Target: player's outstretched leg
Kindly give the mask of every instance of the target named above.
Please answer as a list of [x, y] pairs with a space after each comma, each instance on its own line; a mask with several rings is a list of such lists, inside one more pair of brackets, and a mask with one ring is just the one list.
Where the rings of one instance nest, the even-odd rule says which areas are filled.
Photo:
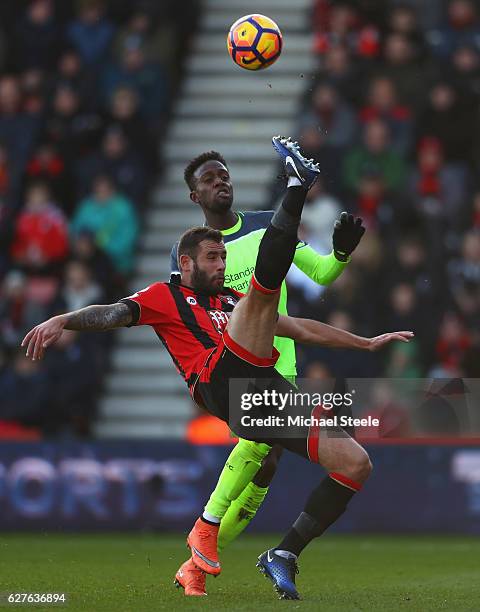
[[204, 572], [195, 566], [195, 565], [190, 557], [186, 562], [185, 561], [175, 574], [174, 585], [178, 588], [183, 588], [185, 596], [203, 596], [207, 595], [205, 587], [206, 583], [206, 576]]
[[[287, 192], [280, 206], [273, 216], [261, 240], [252, 281], [246, 296], [237, 305], [232, 313], [224, 338], [226, 346], [235, 353], [240, 348], [260, 359], [271, 359], [274, 334], [277, 318], [277, 309], [280, 289], [293, 260], [298, 240], [298, 229], [307, 191], [313, 184], [320, 173], [318, 165], [307, 159], [301, 154], [297, 144], [286, 138], [275, 137], [272, 144], [284, 161], [286, 174], [288, 178]], [[234, 341], [229, 347], [229, 339]]]
[[240, 439], [227, 460], [215, 489], [211, 495], [203, 513], [196, 522], [187, 539], [187, 543], [191, 550], [193, 562], [202, 570], [213, 575], [217, 575], [222, 571], [218, 555], [217, 541], [220, 524], [230, 505], [239, 496], [261, 467], [262, 461], [268, 454], [271, 447], [265, 444]]
[[311, 493], [302, 512], [278, 546], [266, 551], [259, 556], [257, 566], [272, 582], [280, 597], [287, 599], [300, 599], [295, 584], [295, 577], [298, 572], [297, 558], [306, 546], [315, 538], [319, 536], [342, 515], [353, 496], [359, 491], [371, 472], [372, 467], [367, 453], [356, 441], [339, 428], [322, 430], [311, 427], [305, 441], [309, 460], [321, 464], [329, 473]]

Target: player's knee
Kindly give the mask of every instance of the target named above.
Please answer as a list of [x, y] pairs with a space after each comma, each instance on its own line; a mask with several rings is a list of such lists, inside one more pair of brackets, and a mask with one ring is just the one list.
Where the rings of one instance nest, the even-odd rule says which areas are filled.
[[367, 452], [363, 449], [356, 449], [356, 452], [351, 455], [347, 460], [343, 468], [342, 473], [353, 481], [361, 483], [365, 482], [368, 478], [373, 468], [373, 467]]

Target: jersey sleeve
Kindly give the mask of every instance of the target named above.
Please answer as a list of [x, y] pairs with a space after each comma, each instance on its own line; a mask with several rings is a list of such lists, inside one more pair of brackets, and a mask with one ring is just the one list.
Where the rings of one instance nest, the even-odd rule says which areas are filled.
[[178, 242], [176, 242], [173, 246], [171, 251], [170, 258], [170, 268], [171, 274], [178, 274], [179, 272], [178, 261], [177, 257], [178, 249]]
[[167, 319], [167, 292], [165, 283], [156, 283], [152, 285], [118, 301], [126, 304], [130, 309], [132, 313], [132, 323], [128, 326], [147, 325], [162, 325]]
[[320, 255], [314, 249], [304, 242], [299, 242], [295, 252], [293, 263], [312, 280], [320, 285], [329, 285], [338, 278], [345, 268], [351, 258], [346, 262], [338, 261], [332, 251], [329, 255]]

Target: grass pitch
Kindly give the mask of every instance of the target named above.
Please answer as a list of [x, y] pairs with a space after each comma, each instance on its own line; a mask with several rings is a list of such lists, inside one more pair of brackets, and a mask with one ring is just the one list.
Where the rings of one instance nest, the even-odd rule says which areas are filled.
[[142, 612], [167, 609], [174, 610], [276, 610], [280, 607], [304, 611], [380, 611], [399, 610], [412, 611], [447, 610], [478, 611], [480, 607], [480, 539], [463, 537], [326, 536], [313, 544], [302, 554], [297, 584], [303, 600], [298, 602], [279, 602], [270, 582], [261, 576], [255, 566], [256, 556], [279, 541], [275, 536], [243, 536], [221, 555], [223, 570], [220, 577], [207, 579], [208, 598], [187, 598], [173, 586], [173, 575], [188, 554], [183, 537], [170, 535], [100, 534], [96, 535], [0, 534], [0, 592], [67, 592], [70, 600], [66, 606], [7, 606], [18, 609], [123, 612]]

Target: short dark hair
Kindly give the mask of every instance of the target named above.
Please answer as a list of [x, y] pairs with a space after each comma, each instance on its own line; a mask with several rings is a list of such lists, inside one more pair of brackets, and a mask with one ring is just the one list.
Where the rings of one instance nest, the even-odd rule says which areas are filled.
[[223, 240], [223, 236], [220, 231], [206, 226], [202, 226], [200, 227], [195, 227], [188, 230], [181, 236], [178, 246], [177, 253], [178, 264], [180, 269], [180, 256], [184, 254], [189, 255], [192, 259], [196, 259], [200, 243], [205, 240], [210, 240], [220, 244]]
[[226, 167], [228, 166], [223, 156], [219, 153], [215, 151], [209, 151], [201, 154], [191, 160], [185, 169], [184, 174], [184, 178], [187, 184], [192, 192], [195, 188], [195, 183], [193, 177], [194, 174], [199, 167], [206, 162], [211, 160], [218, 161]]

